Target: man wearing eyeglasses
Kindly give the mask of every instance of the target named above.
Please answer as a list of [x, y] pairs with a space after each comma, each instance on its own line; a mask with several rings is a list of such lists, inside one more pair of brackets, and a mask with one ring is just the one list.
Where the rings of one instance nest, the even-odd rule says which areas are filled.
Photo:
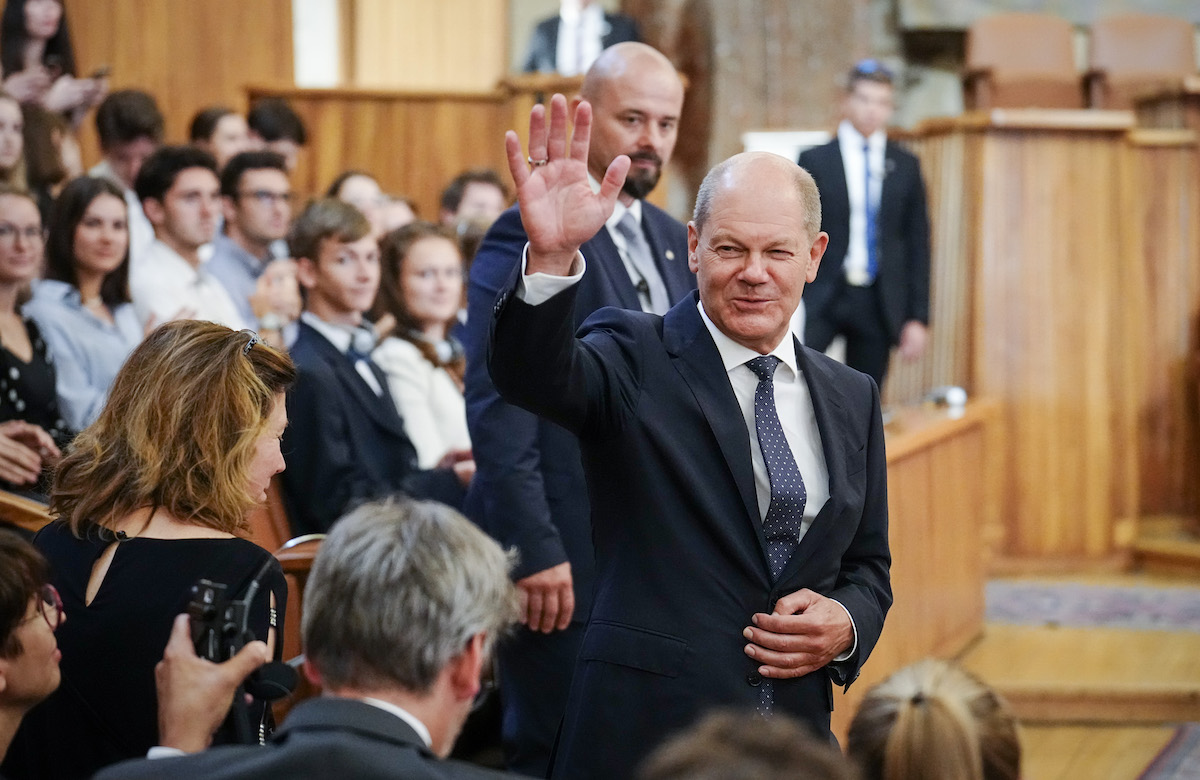
[[299, 289], [295, 277], [295, 264], [286, 258], [286, 246], [283, 242], [291, 222], [292, 192], [285, 161], [281, 155], [267, 150], [238, 153], [228, 161], [221, 174], [220, 186], [224, 224], [214, 237], [211, 258], [206, 269], [227, 289], [243, 317], [269, 337], [286, 329], [291, 332], [300, 309]]
[[912, 361], [924, 352], [929, 316], [930, 237], [925, 191], [917, 158], [886, 138], [886, 127], [893, 113], [893, 74], [876, 60], [864, 60], [850, 72], [843, 108], [845, 117], [831, 143], [802, 152], [798, 161], [813, 177], [819, 187], [822, 209], [821, 229], [829, 234], [828, 251], [815, 280], [807, 286], [803, 298], [807, 308], [805, 344], [823, 352], [837, 334], [846, 338], [846, 364], [872, 376], [881, 387], [887, 372], [891, 348], [898, 344], [901, 357]]

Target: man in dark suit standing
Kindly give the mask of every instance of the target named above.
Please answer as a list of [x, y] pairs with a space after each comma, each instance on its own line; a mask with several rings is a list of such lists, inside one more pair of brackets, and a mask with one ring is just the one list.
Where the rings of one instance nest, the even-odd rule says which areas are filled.
[[289, 473], [282, 478], [294, 534], [324, 533], [342, 513], [358, 502], [397, 493], [438, 500], [460, 508], [471, 469], [470, 461], [428, 470], [418, 469], [417, 454], [387, 388], [387, 378], [369, 356], [375, 345], [375, 331], [363, 315], [374, 300], [380, 279], [379, 250], [368, 221], [356, 208], [334, 198], [310, 203], [292, 228], [292, 251], [297, 260], [297, 277], [305, 293], [305, 310], [301, 315], [297, 338], [290, 353], [297, 367], [297, 380], [287, 397], [289, 427], [285, 430], [282, 447]]
[[[594, 582], [589, 504], [578, 443], [573, 433], [503, 401], [494, 390], [486, 365], [486, 344], [493, 303], [513, 272], [527, 238], [517, 207], [499, 217], [477, 252], [471, 271], [466, 343], [468, 355], [465, 395], [477, 472], [467, 498], [466, 513], [506, 547], [517, 547], [520, 558], [513, 576], [525, 602], [524, 626], [499, 649], [499, 667], [505, 714], [503, 731], [508, 767], [535, 776], [544, 776], [565, 704], [573, 667], [591, 605]], [[635, 161], [610, 218], [583, 244], [589, 258], [589, 274], [580, 285], [574, 324], [605, 305], [664, 314], [672, 303], [696, 287], [686, 263], [686, 228], [644, 199], [655, 186], [674, 149], [684, 90], [672, 65], [662, 54], [641, 43], [622, 43], [605, 51], [586, 75], [581, 94], [594, 106], [595, 123], [586, 167], [596, 186], [615, 157], [626, 154]]]
[[803, 152], [798, 163], [810, 172], [819, 187], [822, 207], [822, 229], [829, 234], [828, 259], [804, 294], [807, 312], [806, 345], [823, 352], [836, 335], [846, 336], [846, 364], [871, 375], [881, 387], [887, 372], [891, 348], [898, 343], [901, 357], [909, 361], [920, 356], [925, 348], [929, 315], [930, 240], [925, 191], [917, 158], [886, 138], [885, 129], [893, 111], [893, 75], [875, 60], [865, 60], [851, 70], [844, 105], [844, 117], [832, 142]]
[[523, 69], [527, 72], [547, 72], [570, 76], [584, 74], [603, 50], [618, 43], [641, 41], [636, 22], [628, 15], [607, 13], [596, 0], [561, 0], [560, 13], [539, 21], [532, 34]]
[[[308, 676], [323, 686], [322, 696], [299, 703], [265, 746], [224, 746], [190, 756], [163, 757], [117, 764], [98, 775], [104, 779], [170, 778], [500, 778], [508, 775], [445, 760], [479, 692], [481, 671], [496, 636], [516, 617], [516, 595], [508, 577], [509, 556], [461, 515], [438, 503], [403, 500], [365, 504], [338, 522], [322, 545], [308, 580], [303, 617], [303, 636]], [[239, 678], [215, 678], [222, 668], [196, 658], [182, 620], [164, 658], [156, 673], [160, 700], [160, 729], [175, 753], [203, 748], [228, 709]]]
[[870, 378], [799, 345], [788, 328], [805, 283], [815, 279], [828, 237], [819, 231], [820, 200], [810, 175], [784, 158], [766, 153], [739, 155], [711, 170], [699, 192], [693, 221], [688, 225], [689, 266], [698, 276], [699, 294], [682, 299], [665, 316], [610, 308], [595, 313], [575, 337], [572, 307], [590, 268], [579, 247], [608, 217], [631, 162], [621, 155], [607, 168], [598, 194], [588, 184], [586, 158], [591, 106], [579, 104], [568, 158], [566, 100], [555, 95], [548, 120], [541, 105], [531, 113], [529, 169], [514, 132], [505, 141], [529, 241], [508, 286], [495, 304], [489, 366], [501, 395], [579, 435], [592, 510], [596, 573], [595, 601], [579, 655], [553, 769], [555, 777], [624, 777], [656, 742], [715, 705], [794, 715], [828, 735], [833, 683], [850, 684], [878, 639], [891, 599], [884, 444], [877, 388]]

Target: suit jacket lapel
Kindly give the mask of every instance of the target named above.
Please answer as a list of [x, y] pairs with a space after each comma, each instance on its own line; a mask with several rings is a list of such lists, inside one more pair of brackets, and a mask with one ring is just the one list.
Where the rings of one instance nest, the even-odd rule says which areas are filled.
[[754, 531], [758, 540], [764, 569], [766, 544], [759, 517], [748, 432], [716, 346], [712, 341], [696, 308], [697, 295], [693, 294], [680, 301], [664, 318], [664, 346], [673, 359], [673, 364], [689, 387], [705, 415], [736, 484], [746, 512], [745, 520]]
[[607, 227], [602, 227], [598, 233], [584, 245], [582, 249], [584, 256], [591, 265], [586, 273], [593, 273], [592, 268], [604, 275], [604, 283], [610, 293], [609, 299], [616, 299], [618, 307], [637, 311], [641, 311], [641, 303], [618, 250], [609, 233]]
[[315, 330], [310, 328], [314, 349], [328, 365], [343, 387], [380, 427], [402, 436], [406, 436], [402, 421], [391, 397], [386, 382], [382, 384], [384, 395], [376, 395], [374, 391], [359, 374], [354, 364], [327, 339]]
[[822, 182], [823, 188], [821, 193], [823, 216], [826, 212], [831, 216], [839, 214], [849, 223], [850, 207], [843, 155], [839, 142], [835, 139], [831, 146], [830, 159], [829, 163], [832, 175]]
[[828, 474], [829, 498], [812, 523], [778, 579], [782, 582], [793, 576], [820, 546], [831, 525], [831, 518], [838, 516], [843, 508], [847, 477], [845, 443], [849, 422], [837, 385], [822, 366], [809, 357], [807, 349], [797, 342], [797, 353], [800, 366], [809, 389]]
[[695, 288], [694, 278], [687, 266], [687, 257], [675, 257], [673, 247], [663, 245], [666, 231], [659, 229], [659, 215], [649, 204], [643, 203], [643, 230], [654, 257], [661, 276], [667, 288], [668, 297], [672, 305]]
[[[889, 224], [886, 220], [890, 218], [890, 212], [897, 202], [895, 189], [901, 184], [895, 175], [897, 167], [896, 147], [890, 142], [885, 147], [885, 156], [884, 163], [885, 167], [881, 189], [879, 211], [877, 221], [878, 226]], [[881, 262], [886, 253], [880, 251], [879, 258]]]

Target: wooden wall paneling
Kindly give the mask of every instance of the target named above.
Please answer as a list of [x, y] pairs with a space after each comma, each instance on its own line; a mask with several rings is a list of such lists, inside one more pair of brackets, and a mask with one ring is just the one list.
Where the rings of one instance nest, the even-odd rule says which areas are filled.
[[354, 45], [352, 79], [348, 86], [397, 89], [484, 90], [492, 88], [508, 71], [508, 1], [501, 0], [353, 0]]
[[[246, 84], [291, 85], [293, 76], [291, 0], [206, 0], [202, 4], [177, 0], [107, 0], [103, 2], [67, 0], [65, 4], [81, 75], [105, 64], [112, 66], [111, 89], [136, 87], [154, 94], [166, 119], [166, 135], [169, 142], [186, 142], [188, 125], [195, 111], [218, 102], [244, 111]], [[92, 115], [81, 126], [80, 141], [86, 164], [90, 165], [99, 159]]]
[[503, 132], [511, 127], [512, 111], [503, 92], [458, 93], [351, 90], [276, 90], [255, 87], [250, 90], [252, 96], [277, 95], [288, 99], [309, 127], [315, 140], [301, 157], [292, 183], [302, 198], [322, 193], [341, 171], [354, 168], [372, 172], [386, 192], [413, 197], [423, 217], [436, 219], [440, 191], [461, 169], [488, 166], [508, 176], [503, 147]]
[[1128, 331], [1135, 337], [1126, 351], [1137, 362], [1133, 368], [1139, 381], [1137, 424], [1142, 513], [1194, 516], [1197, 510], [1196, 474], [1200, 472], [1200, 437], [1197, 430], [1196, 384], [1197, 318], [1200, 313], [1200, 242], [1196, 233], [1200, 224], [1200, 164], [1195, 133], [1188, 130], [1135, 130], [1129, 134], [1124, 207], [1130, 229], [1122, 268], [1129, 276], [1124, 288], [1138, 309]]
[[1015, 126], [1002, 121], [979, 129], [983, 139], [970, 174], [981, 179], [982, 210], [974, 239], [976, 260], [974, 357], [977, 392], [1004, 400], [1009, 440], [1005, 554], [1018, 557], [1104, 558], [1115, 552], [1114, 528], [1117, 519], [1136, 513], [1137, 485], [1125, 460], [1137, 455], [1122, 359], [1116, 354], [1121, 343], [1120, 288], [1121, 247], [1119, 177], [1124, 128], [1120, 122], [1095, 126]]
[[927, 191], [931, 231], [931, 302], [929, 340], [925, 354], [918, 360], [909, 363], [894, 353], [882, 399], [887, 406], [917, 403], [933, 388], [942, 385], [959, 385], [971, 392], [969, 351], [971, 267], [967, 254], [971, 202], [963, 192], [966, 137], [942, 128], [915, 137], [907, 144], [920, 158]]

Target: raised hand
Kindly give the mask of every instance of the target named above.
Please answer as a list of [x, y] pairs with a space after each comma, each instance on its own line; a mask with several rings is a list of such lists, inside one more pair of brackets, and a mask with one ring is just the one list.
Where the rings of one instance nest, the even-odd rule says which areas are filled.
[[569, 276], [578, 248], [601, 229], [612, 212], [630, 165], [630, 159], [624, 155], [617, 156], [606, 170], [599, 194], [593, 192], [589, 183], [587, 164], [592, 116], [590, 104], [580, 100], [575, 110], [573, 134], [568, 143], [566, 98], [556, 93], [551, 100], [548, 126], [545, 107], [539, 104], [532, 109], [530, 117], [528, 161], [522, 154], [520, 140], [515, 132], [509, 130], [505, 139], [509, 168], [516, 186], [522, 219], [530, 244], [527, 273], [541, 272]]

